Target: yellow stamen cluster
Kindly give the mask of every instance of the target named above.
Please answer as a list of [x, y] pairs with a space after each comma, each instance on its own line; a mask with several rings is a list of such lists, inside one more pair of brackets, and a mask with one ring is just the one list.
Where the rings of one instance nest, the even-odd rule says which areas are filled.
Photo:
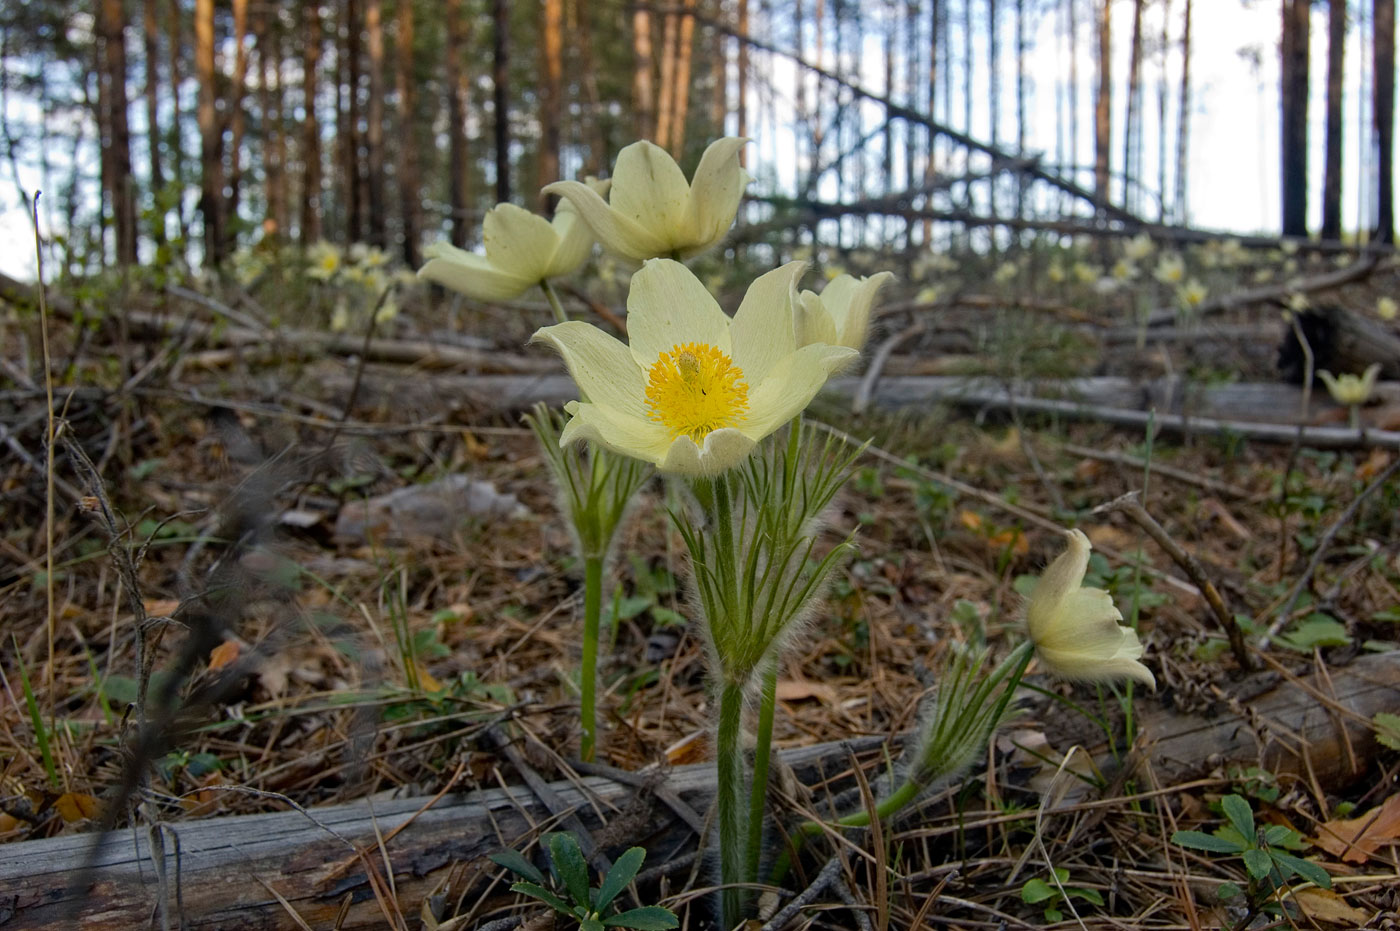
[[671, 351], [662, 353], [649, 371], [645, 396], [649, 417], [671, 430], [673, 438], [689, 436], [698, 446], [709, 433], [722, 428], [737, 426], [748, 410], [748, 389], [742, 370], [717, 348], [708, 344], [691, 342], [674, 346]]

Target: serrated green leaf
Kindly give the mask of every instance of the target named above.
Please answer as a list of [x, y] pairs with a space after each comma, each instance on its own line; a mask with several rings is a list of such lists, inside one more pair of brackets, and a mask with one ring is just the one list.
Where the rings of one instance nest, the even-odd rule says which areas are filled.
[[548, 890], [537, 884], [528, 882], [517, 882], [511, 886], [512, 891], [538, 899], [557, 911], [563, 914], [573, 917], [573, 914], [568, 904]]
[[1217, 897], [1222, 900], [1234, 898], [1242, 895], [1242, 890], [1238, 885], [1232, 882], [1223, 882], [1217, 889]]
[[523, 877], [530, 882], [540, 885], [545, 884], [545, 876], [531, 862], [520, 853], [512, 849], [507, 849], [489, 855], [488, 859], [497, 864]]
[[633, 879], [645, 858], [645, 849], [638, 847], [632, 847], [619, 857], [599, 887], [594, 905], [596, 911], [602, 912]]
[[1245, 847], [1254, 844], [1256, 835], [1254, 818], [1251, 806], [1247, 801], [1237, 794], [1228, 794], [1221, 799], [1221, 807], [1231, 824], [1245, 842]]
[[603, 920], [603, 924], [608, 927], [617, 927], [639, 931], [668, 931], [679, 927], [679, 919], [669, 910], [659, 906], [645, 906], [620, 913]]
[[1372, 724], [1376, 731], [1378, 742], [1387, 747], [1393, 749], [1400, 750], [1400, 715], [1383, 712], [1379, 712], [1372, 718]]
[[1256, 880], [1262, 880], [1266, 878], [1273, 868], [1273, 861], [1268, 853], [1259, 849], [1249, 849], [1244, 851], [1242, 855], [1247, 869], [1252, 877]]
[[577, 841], [573, 834], [560, 832], [547, 835], [547, 841], [554, 869], [576, 903], [586, 906], [590, 904], [590, 890], [587, 864]]
[[1269, 855], [1278, 866], [1285, 872], [1290, 870], [1313, 884], [1325, 889], [1331, 889], [1330, 876], [1325, 869], [1316, 863], [1288, 854], [1275, 850], [1270, 850]]
[[1315, 647], [1344, 646], [1352, 642], [1345, 626], [1335, 619], [1323, 613], [1312, 613], [1291, 630], [1277, 638], [1277, 643], [1300, 652], [1309, 652]]
[[1172, 842], [1180, 846], [1209, 852], [1237, 854], [1244, 848], [1236, 842], [1198, 831], [1185, 830], [1175, 832], [1172, 836]]
[[1027, 881], [1023, 886], [1021, 892], [1022, 900], [1028, 904], [1036, 904], [1058, 895], [1057, 890], [1041, 879], [1034, 878]]

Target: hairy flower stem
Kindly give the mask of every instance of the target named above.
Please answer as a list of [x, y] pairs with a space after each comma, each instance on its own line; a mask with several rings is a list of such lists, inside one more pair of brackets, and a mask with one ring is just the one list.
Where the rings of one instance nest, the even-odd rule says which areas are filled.
[[717, 732], [717, 801], [720, 841], [721, 881], [724, 887], [721, 896], [721, 927], [732, 928], [740, 921], [744, 910], [745, 895], [742, 885], [753, 879], [744, 872], [746, 839], [743, 827], [743, 757], [741, 739], [744, 690], [742, 685], [726, 682], [722, 685], [719, 700], [719, 718]]
[[745, 864], [747, 877], [754, 879], [758, 877], [768, 780], [775, 706], [778, 664], [776, 657], [769, 659], [764, 669], [760, 700], [758, 726], [753, 767], [747, 830], [748, 835]]
[[567, 322], [569, 318], [560, 301], [553, 287], [548, 279], [541, 279], [540, 285], [550, 305], [557, 323], [562, 323]]
[[597, 724], [596, 719], [596, 689], [598, 644], [601, 615], [604, 557], [600, 555], [590, 555], [585, 558], [583, 647], [580, 672], [580, 697], [582, 725], [580, 756], [584, 762], [593, 762], [595, 753]]

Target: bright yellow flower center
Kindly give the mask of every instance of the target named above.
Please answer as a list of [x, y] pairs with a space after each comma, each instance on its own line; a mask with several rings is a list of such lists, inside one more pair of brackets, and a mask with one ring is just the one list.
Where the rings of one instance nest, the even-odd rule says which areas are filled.
[[713, 345], [692, 342], [674, 346], [670, 352], [663, 352], [649, 371], [645, 397], [650, 418], [670, 429], [673, 438], [688, 436], [699, 445], [711, 431], [737, 425], [748, 409], [748, 386], [743, 380], [743, 371]]

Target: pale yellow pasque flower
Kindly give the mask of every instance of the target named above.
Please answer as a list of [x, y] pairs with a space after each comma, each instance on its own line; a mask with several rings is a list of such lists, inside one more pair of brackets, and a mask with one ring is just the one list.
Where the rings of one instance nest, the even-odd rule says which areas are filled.
[[1033, 588], [1027, 606], [1028, 631], [1040, 660], [1052, 674], [1070, 681], [1102, 682], [1126, 678], [1135, 679], [1155, 688], [1155, 677], [1139, 660], [1144, 651], [1135, 631], [1118, 623], [1123, 619], [1108, 593], [1102, 589], [1082, 587], [1091, 549], [1090, 541], [1081, 530], [1068, 530], [1068, 548], [1048, 566]]
[[319, 280], [328, 280], [338, 272], [342, 265], [342, 255], [339, 248], [321, 239], [307, 248], [306, 256], [310, 266], [307, 272], [308, 277]]
[[751, 179], [739, 163], [739, 151], [748, 139], [728, 137], [713, 141], [703, 154], [692, 181], [688, 183], [681, 169], [665, 150], [646, 140], [630, 144], [620, 152], [613, 170], [611, 191], [606, 202], [597, 190], [577, 181], [561, 181], [545, 186], [544, 192], [558, 195], [572, 204], [604, 249], [618, 256], [637, 262], [656, 257], [688, 258], [703, 253], [718, 243], [732, 226], [743, 191]]
[[1381, 367], [1380, 363], [1372, 363], [1361, 376], [1349, 373], [1336, 376], [1325, 370], [1319, 371], [1318, 375], [1323, 381], [1332, 397], [1337, 403], [1350, 406], [1359, 406], [1367, 401], [1373, 391]]
[[893, 277], [892, 273], [883, 272], [858, 279], [844, 273], [826, 284], [820, 295], [808, 290], [801, 291], [795, 317], [796, 345], [800, 347], [818, 343], [843, 346], [860, 351], [864, 347], [868, 333], [870, 316], [876, 294], [881, 287]]
[[1124, 252], [1125, 256], [1131, 260], [1138, 261], [1146, 258], [1151, 255], [1154, 249], [1154, 242], [1145, 232], [1132, 238], [1125, 247]]
[[588, 439], [615, 452], [654, 463], [661, 471], [690, 476], [712, 476], [740, 463], [763, 438], [800, 414], [831, 374], [851, 363], [858, 354], [853, 349], [819, 343], [798, 347], [793, 330], [796, 284], [804, 264], [791, 262], [754, 280], [733, 318], [728, 317], [693, 273], [676, 261], [659, 259], [646, 262], [632, 278], [628, 299], [628, 345], [589, 324], [576, 320], [542, 328], [533, 336], [559, 351], [584, 400], [565, 405], [572, 418], [561, 433], [561, 445]]
[[1208, 296], [1208, 289], [1197, 278], [1191, 278], [1177, 288], [1177, 297], [1182, 306], [1188, 309], [1194, 309], [1200, 306]]
[[1394, 320], [1400, 311], [1400, 307], [1395, 299], [1388, 296], [1383, 296], [1376, 302], [1376, 314], [1381, 320], [1388, 321]]
[[567, 202], [562, 202], [551, 221], [512, 204], [499, 204], [487, 213], [483, 222], [484, 255], [468, 252], [444, 242], [432, 243], [424, 252], [429, 259], [419, 271], [418, 275], [478, 300], [493, 301], [514, 299], [544, 280], [572, 273], [587, 259], [594, 242], [589, 228]]
[[1185, 266], [1181, 256], [1174, 254], [1168, 254], [1160, 258], [1154, 273], [1154, 277], [1163, 284], [1178, 284], [1184, 279], [1185, 271]]

